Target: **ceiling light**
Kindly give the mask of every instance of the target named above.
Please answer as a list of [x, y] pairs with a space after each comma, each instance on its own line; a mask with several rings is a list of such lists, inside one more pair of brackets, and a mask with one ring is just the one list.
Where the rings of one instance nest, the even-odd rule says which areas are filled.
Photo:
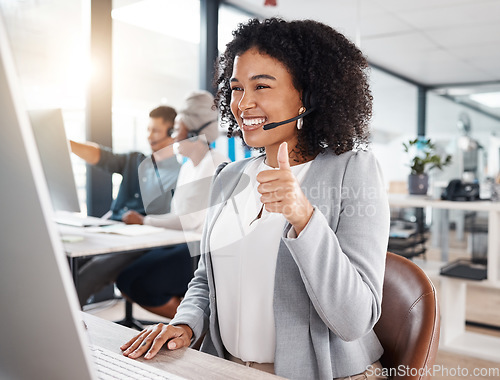
[[470, 95], [471, 100], [491, 108], [500, 108], [500, 92], [490, 92], [488, 93], [483, 93]]

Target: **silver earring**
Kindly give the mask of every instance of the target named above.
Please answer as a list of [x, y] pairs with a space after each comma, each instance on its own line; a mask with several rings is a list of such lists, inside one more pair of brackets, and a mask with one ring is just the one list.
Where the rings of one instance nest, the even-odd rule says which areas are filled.
[[303, 126], [303, 119], [301, 118], [297, 120], [297, 124], [296, 126], [298, 130], [301, 130]]
[[[303, 119], [301, 118], [297, 120], [297, 124], [296, 125], [298, 130], [302, 129], [303, 125]], [[303, 105], [299, 110], [299, 115], [303, 114], [306, 110], [306, 109]]]

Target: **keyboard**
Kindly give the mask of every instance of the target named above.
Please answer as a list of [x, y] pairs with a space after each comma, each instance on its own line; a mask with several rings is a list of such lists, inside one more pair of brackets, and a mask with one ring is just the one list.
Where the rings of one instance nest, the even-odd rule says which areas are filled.
[[167, 372], [137, 361], [103, 348], [91, 345], [89, 347], [97, 368], [98, 379], [105, 380], [157, 380], [187, 380], [184, 378]]

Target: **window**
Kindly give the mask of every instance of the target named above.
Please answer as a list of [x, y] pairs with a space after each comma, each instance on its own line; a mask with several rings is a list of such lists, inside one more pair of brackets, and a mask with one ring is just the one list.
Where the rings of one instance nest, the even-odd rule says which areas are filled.
[[[27, 109], [52, 108], [62, 108], [67, 137], [79, 141], [85, 141], [85, 105], [87, 81], [91, 74], [88, 44], [88, 31], [85, 26], [89, 23], [89, 11], [87, 1], [77, 0], [29, 1], [16, 1], [0, 0], [0, 11], [5, 22], [11, 45], [25, 103]], [[86, 194], [85, 189], [86, 171], [85, 162], [72, 154], [72, 162], [82, 211], [86, 210]]]
[[393, 181], [406, 181], [409, 171], [406, 165], [408, 160], [403, 150], [402, 143], [417, 136], [417, 87], [409, 83], [376, 69], [372, 67], [370, 78], [370, 82], [373, 98], [373, 116], [371, 124], [372, 140], [372, 147], [381, 165], [386, 183]]
[[[226, 44], [232, 40], [232, 31], [237, 28], [238, 24], [247, 22], [252, 16], [239, 10], [234, 7], [229, 5], [221, 4], [219, 8], [218, 45], [218, 49], [220, 53], [224, 52]], [[254, 155], [259, 154], [258, 151], [251, 151], [243, 147], [242, 143], [240, 138], [233, 138], [229, 139], [224, 136], [216, 140], [217, 148], [226, 153], [230, 159], [237, 160]], [[222, 126], [225, 131], [228, 127]]]
[[141, 151], [145, 153], [150, 152], [146, 133], [150, 110], [162, 104], [179, 107], [187, 94], [199, 88], [199, 19], [200, 11], [198, 0], [146, 0], [138, 2], [115, 0], [113, 6], [113, 147], [116, 152]]

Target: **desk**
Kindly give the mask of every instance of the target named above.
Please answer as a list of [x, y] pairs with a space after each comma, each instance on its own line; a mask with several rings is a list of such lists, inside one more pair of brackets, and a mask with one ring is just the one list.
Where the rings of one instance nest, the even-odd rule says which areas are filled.
[[[240, 380], [271, 380], [284, 379], [280, 377], [250, 368], [207, 354], [188, 348], [171, 351], [166, 349], [161, 349], [157, 356], [150, 360], [136, 359], [147, 363], [155, 367], [186, 378], [196, 380], [200, 379], [213, 380]], [[81, 314], [88, 328], [88, 336], [91, 343], [95, 345], [112, 351], [116, 353], [121, 353], [120, 346], [137, 334], [137, 331], [116, 324], [91, 315], [83, 312]]]
[[443, 210], [444, 217], [442, 223], [442, 245], [442, 262], [448, 262], [448, 241], [449, 227], [448, 222], [448, 210], [483, 211], [488, 212], [488, 231], [497, 233], [488, 233], [488, 251], [487, 258], [488, 262], [487, 279], [492, 285], [500, 282], [500, 218], [500, 202], [478, 201], [463, 202], [447, 201], [432, 199], [426, 196], [399, 194], [389, 194], [389, 203], [391, 207], [406, 207], [421, 208], [430, 207]]
[[[422, 196], [399, 194], [389, 194], [389, 202], [391, 207], [430, 207], [443, 210], [442, 231], [442, 262], [427, 262], [419, 260], [414, 260], [429, 276], [434, 281], [439, 281], [441, 286], [440, 296], [441, 318], [441, 331], [440, 348], [448, 351], [492, 361], [500, 362], [500, 338], [465, 331], [465, 323], [466, 287], [471, 286], [486, 287], [500, 290], [500, 202], [479, 201], [475, 202], [457, 202], [432, 199], [426, 196]], [[439, 269], [447, 262], [448, 237], [449, 231], [448, 210], [484, 211], [488, 212], [488, 225], [487, 280], [481, 281], [474, 281], [448, 277], [439, 275]]]
[[189, 242], [195, 242], [200, 240], [201, 234], [194, 232], [187, 232], [175, 230], [164, 230], [158, 233], [136, 236], [128, 236], [113, 234], [90, 232], [85, 228], [60, 225], [59, 228], [60, 235], [69, 235], [83, 237], [82, 241], [70, 243], [64, 243], [64, 249], [69, 260], [71, 270], [76, 289], [78, 290], [78, 281], [79, 261], [84, 258], [91, 256], [113, 253], [127, 254], [127, 253], [174, 245]]

